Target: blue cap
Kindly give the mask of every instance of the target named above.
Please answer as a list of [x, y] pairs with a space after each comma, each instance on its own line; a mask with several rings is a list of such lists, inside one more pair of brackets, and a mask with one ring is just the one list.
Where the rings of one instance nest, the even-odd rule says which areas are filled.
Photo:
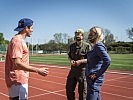
[[25, 29], [26, 26], [32, 26], [33, 25], [33, 21], [32, 20], [27, 18], [25, 18], [21, 19], [18, 23], [18, 27], [13, 30], [16, 31], [23, 31], [21, 30]]

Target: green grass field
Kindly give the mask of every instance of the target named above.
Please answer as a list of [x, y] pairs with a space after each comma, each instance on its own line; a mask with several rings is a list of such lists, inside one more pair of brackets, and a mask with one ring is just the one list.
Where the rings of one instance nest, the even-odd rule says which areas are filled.
[[[112, 60], [111, 64], [109, 68], [111, 69], [120, 70], [124, 70], [133, 71], [133, 54], [110, 54], [111, 60]], [[68, 56], [66, 55], [44, 55], [42, 56], [30, 56], [30, 62], [38, 63], [49, 64], [59, 65], [66, 66], [70, 66], [68, 59]]]
[[133, 54], [110, 54], [111, 60], [112, 60], [110, 68], [111, 69], [125, 70], [133, 71]]

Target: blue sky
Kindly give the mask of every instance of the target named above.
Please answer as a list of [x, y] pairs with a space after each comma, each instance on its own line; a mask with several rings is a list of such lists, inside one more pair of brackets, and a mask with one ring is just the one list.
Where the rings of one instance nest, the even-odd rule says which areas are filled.
[[10, 40], [12, 36], [18, 33], [14, 31], [14, 28], [16, 28], [19, 20], [22, 18], [30, 18], [34, 20], [34, 31], [32, 37], [27, 39], [27, 41], [31, 42], [31, 38], [34, 42], [32, 43], [45, 43], [54, 38], [53, 35], [56, 33], [66, 33], [71, 37], [73, 37], [74, 33], [74, 31], [78, 28], [82, 28], [86, 31], [87, 31], [93, 26], [99, 26], [110, 30], [114, 35], [118, 42], [119, 41], [131, 41], [126, 34], [126, 29], [133, 27], [133, 8], [132, 3], [133, 5], [133, 0], [0, 0], [1, 1], [0, 6], [0, 32], [4, 33], [4, 38]]

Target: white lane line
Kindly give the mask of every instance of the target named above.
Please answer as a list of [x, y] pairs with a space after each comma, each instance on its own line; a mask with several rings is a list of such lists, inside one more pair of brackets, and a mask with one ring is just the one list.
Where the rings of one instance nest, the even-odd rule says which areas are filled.
[[65, 91], [65, 89], [56, 91], [50, 91], [38, 88], [33, 86], [29, 86], [29, 87], [39, 90], [46, 92], [47, 92], [49, 93], [45, 93], [41, 94], [28, 97], [28, 98], [32, 98], [37, 97], [43, 95], [50, 94], [54, 94], [59, 95], [65, 97], [67, 96], [65, 95], [63, 95], [56, 92]]
[[57, 83], [57, 82], [44, 80], [36, 78], [30, 77], [31, 79], [35, 79], [36, 80], [48, 82], [61, 85], [66, 85], [62, 83]]
[[124, 77], [120, 77], [111, 79], [107, 79], [107, 81], [105, 78], [105, 82], [112, 81], [124, 78], [129, 77], [127, 76], [122, 76]]
[[133, 88], [131, 88], [120, 86], [113, 85], [107, 84], [105, 83], [104, 85], [113, 87], [120, 88], [124, 89], [133, 90]]
[[65, 67], [64, 65], [64, 67], [56, 65], [52, 65], [40, 64], [29, 64], [35, 66], [40, 66], [45, 67], [43, 66], [48, 67], [52, 67], [64, 69], [70, 69], [70, 67]]
[[[115, 79], [110, 79], [106, 80], [105, 78], [105, 82], [112, 81], [124, 78], [128, 77], [129, 76], [124, 76], [123, 77], [113, 78]], [[48, 82], [54, 83], [62, 85], [66, 85], [65, 84], [57, 83], [58, 82], [47, 81]], [[47, 80], [42, 80], [37, 78], [29, 77], [32, 79], [40, 80], [41, 81], [45, 81]], [[51, 77], [55, 77], [53, 76], [51, 75]], [[0, 72], [2, 72], [1, 70]], [[56, 77], [58, 77], [57, 75]], [[60, 76], [59, 78], [61, 78]], [[3, 71], [3, 73], [4, 73], [4, 72]], [[62, 76], [62, 78], [63, 78], [63, 77]], [[1, 79], [1, 78], [0, 77], [0, 79]]]
[[133, 78], [132, 81], [129, 79], [131, 81], [124, 80], [126, 81], [122, 80], [115, 80], [121, 83], [126, 83], [124, 82], [131, 84], [133, 84]]
[[[63, 77], [57, 76], [53, 76], [55, 75], [48, 74], [49, 77], [52, 77], [62, 79], [66, 79], [64, 80], [68, 79]], [[33, 73], [31, 74], [35, 74], [37, 73]], [[52, 73], [54, 73], [53, 71]]]
[[133, 100], [133, 97], [126, 96], [115, 94], [107, 92], [103, 92], [102, 90], [102, 93], [110, 95], [116, 96], [124, 98], [127, 98], [124, 100], [129, 99]]
[[[49, 81], [36, 78], [30, 77], [28, 78], [37, 80], [42, 81], [43, 81], [56, 84], [61, 85], [63, 85], [64, 87], [65, 84], [52, 81]], [[0, 78], [2, 80], [6, 80], [4, 78]]]
[[[61, 68], [66, 69], [70, 69], [70, 67], [63, 67], [56, 65], [52, 65], [40, 64], [31, 64], [29, 65], [40, 66], [53, 67], [58, 68], [60, 68], [63, 69]], [[126, 75], [130, 75], [133, 76], [133, 74], [131, 73], [127, 73], [114, 71], [106, 71], [107, 73], [116, 74]]]
[[67, 78], [57, 76], [49, 75], [50, 77], [61, 78], [66, 80]]
[[1, 92], [0, 93], [0, 94], [4, 96], [9, 97], [8, 95]]
[[[52, 72], [51, 70], [51, 74], [52, 73], [59, 75], [63, 75], [62, 76], [66, 75], [68, 73], [65, 74], [65, 72], [59, 72], [61, 71]], [[50, 72], [48, 73], [50, 74]]]
[[114, 71], [107, 71], [107, 73], [116, 74], [125, 75], [129, 75], [133, 76], [133, 74], [131, 73], [118, 72]]
[[[29, 65], [38, 66], [43, 66], [52, 67], [59, 68], [63, 69], [61, 68], [66, 69], [70, 69], [70, 67], [65, 67], [64, 65], [64, 67], [56, 65], [52, 65], [42, 64], [31, 64]], [[116, 74], [129, 75], [133, 76], [133, 74], [131, 73], [127, 73], [114, 71], [105, 71], [108, 73]], [[0, 68], [1, 68], [1, 67], [0, 66]], [[3, 68], [3, 67], [2, 66], [2, 68]]]
[[[70, 67], [63, 67], [56, 65], [52, 65], [40, 64], [31, 64], [29, 65], [37, 66], [41, 66], [52, 67], [60, 69], [70, 69]], [[127, 73], [114, 71], [106, 71], [107, 73], [116, 74], [125, 75], [129, 75], [133, 76], [133, 74], [131, 73]], [[0, 68], [1, 68], [1, 67], [0, 66]], [[2, 66], [2, 68], [3, 68], [3, 67]]]

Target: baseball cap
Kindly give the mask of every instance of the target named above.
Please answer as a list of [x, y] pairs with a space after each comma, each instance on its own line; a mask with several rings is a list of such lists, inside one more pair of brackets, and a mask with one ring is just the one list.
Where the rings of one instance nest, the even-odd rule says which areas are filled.
[[31, 19], [27, 18], [25, 18], [21, 19], [18, 23], [18, 27], [13, 30], [16, 31], [21, 31], [27, 26], [32, 26], [33, 25], [33, 21]]
[[74, 32], [77, 33], [84, 33], [84, 30], [82, 29], [78, 29]]

